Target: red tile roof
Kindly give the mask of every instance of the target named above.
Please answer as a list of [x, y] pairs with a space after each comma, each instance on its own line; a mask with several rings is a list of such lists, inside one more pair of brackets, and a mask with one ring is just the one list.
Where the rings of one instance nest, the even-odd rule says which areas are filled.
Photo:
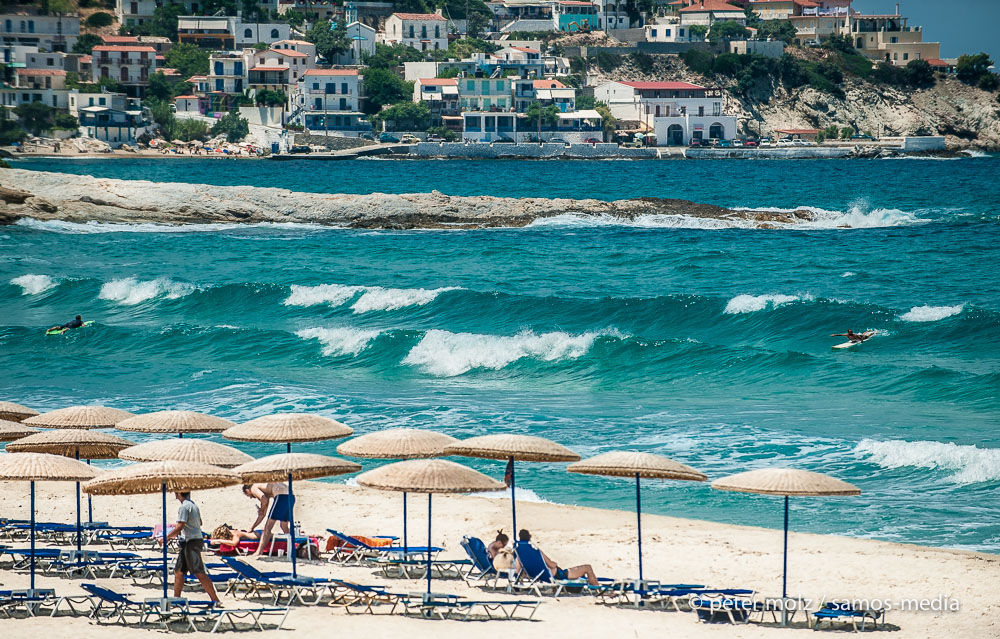
[[705, 87], [685, 82], [622, 82], [620, 83], [636, 89], [645, 90], [703, 90]]
[[940, 59], [926, 59], [926, 61], [930, 66], [941, 67], [948, 67], [953, 65]]
[[92, 56], [90, 55], [85, 55], [81, 56], [80, 61], [82, 63], [91, 63], [92, 61]]
[[697, 12], [720, 11], [740, 11], [740, 7], [735, 6], [723, 0], [703, 0], [702, 2], [680, 9], [680, 12], [688, 12], [692, 13]]
[[269, 51], [278, 53], [285, 56], [289, 57], [302, 58], [308, 57], [308, 54], [300, 52], [295, 50], [289, 49], [276, 49], [272, 48]]
[[95, 46], [91, 51], [98, 52], [143, 52], [156, 53], [156, 49], [150, 46]]
[[550, 89], [567, 88], [564, 84], [556, 80], [533, 80], [533, 89]]
[[354, 76], [358, 75], [358, 71], [355, 69], [309, 69], [302, 75], [307, 76]]
[[264, 72], [269, 71], [286, 71], [290, 68], [286, 65], [279, 66], [255, 66], [250, 69], [250, 71], [260, 71]]
[[23, 68], [21, 69], [15, 69], [16, 75], [39, 76], [65, 76], [67, 71], [59, 69], [41, 69]]
[[290, 39], [286, 40], [281, 40], [272, 44], [281, 44], [283, 43], [300, 45], [301, 44], [312, 45], [313, 43], [303, 40]]
[[404, 20], [435, 20], [446, 21], [443, 16], [436, 14], [406, 13], [393, 13], [392, 15]]
[[513, 46], [511, 49], [523, 52], [530, 53], [539, 53], [541, 52], [537, 49], [527, 47], [523, 47]]
[[419, 79], [418, 82], [423, 86], [457, 86], [458, 82], [457, 78], [428, 78], [426, 79]]

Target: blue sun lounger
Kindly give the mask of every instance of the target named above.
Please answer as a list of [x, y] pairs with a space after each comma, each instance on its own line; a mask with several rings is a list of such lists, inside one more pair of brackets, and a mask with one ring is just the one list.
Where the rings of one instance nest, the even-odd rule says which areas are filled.
[[[388, 559], [393, 557], [400, 558], [409, 558], [409, 555], [426, 555], [428, 551], [427, 546], [408, 546], [405, 551], [402, 546], [373, 546], [360, 539], [333, 529], [327, 528], [328, 532], [344, 544], [330, 556], [330, 562], [346, 563], [360, 563], [370, 560]], [[444, 548], [436, 547], [430, 547], [432, 556], [441, 552]]]
[[472, 567], [465, 576], [466, 582], [470, 585], [482, 585], [491, 589], [499, 589], [498, 583], [501, 576], [509, 581], [512, 577], [512, 570], [497, 571], [493, 565], [483, 541], [476, 537], [464, 536], [460, 543], [472, 562]]
[[223, 561], [238, 577], [230, 579], [226, 594], [237, 594], [243, 591], [245, 599], [265, 593], [273, 597], [273, 602], [276, 606], [286, 596], [289, 605], [295, 601], [307, 605], [315, 605], [319, 603], [325, 591], [332, 597], [337, 584], [335, 580], [300, 576], [295, 576], [286, 572], [263, 572], [251, 565], [233, 557], [224, 557]]
[[[592, 594], [599, 594], [614, 586], [614, 580], [606, 578], [599, 580], [599, 585], [590, 585], [586, 579], [557, 579], [551, 572], [542, 555], [541, 551], [528, 542], [519, 541], [515, 545], [515, 555], [521, 567], [520, 571], [510, 583], [509, 590], [529, 590], [542, 597], [544, 590], [557, 597], [562, 593], [585, 592]], [[523, 583], [524, 578], [529, 581]]]
[[[820, 622], [825, 621], [832, 627], [836, 622], [850, 623], [854, 631], [864, 631], [867, 623], [870, 621], [874, 629], [878, 629], [879, 622], [885, 624], [885, 609], [863, 608], [854, 607], [850, 602], [825, 602], [819, 611], [813, 613], [813, 628], [818, 629]], [[858, 623], [860, 619], [860, 629]]]
[[[476, 600], [454, 595], [429, 595], [425, 593], [415, 593], [405, 600], [404, 615], [415, 614], [424, 618], [455, 619], [466, 621], [474, 619], [489, 620], [494, 619], [519, 620], [531, 620], [541, 602], [534, 600], [503, 599], [493, 600]], [[528, 610], [528, 615], [519, 617], [517, 613]]]

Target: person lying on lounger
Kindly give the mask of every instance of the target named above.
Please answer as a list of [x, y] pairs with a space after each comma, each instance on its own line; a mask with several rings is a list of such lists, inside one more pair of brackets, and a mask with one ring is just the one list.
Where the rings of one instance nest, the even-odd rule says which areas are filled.
[[[580, 565], [564, 569], [559, 567], [557, 563], [548, 557], [544, 552], [539, 549], [541, 556], [555, 579], [560, 580], [586, 578], [590, 585], [595, 586], [599, 584], [598, 579], [591, 565], [587, 564]], [[529, 531], [523, 529], [519, 531], [518, 536], [520, 542], [530, 543], [531, 539], [531, 535]], [[521, 571], [520, 561], [515, 563], [515, 571], [516, 573]]]
[[214, 529], [210, 540], [210, 544], [215, 545], [224, 545], [236, 547], [243, 541], [255, 541], [259, 540], [259, 536], [256, 532], [234, 529], [228, 524], [222, 524]]

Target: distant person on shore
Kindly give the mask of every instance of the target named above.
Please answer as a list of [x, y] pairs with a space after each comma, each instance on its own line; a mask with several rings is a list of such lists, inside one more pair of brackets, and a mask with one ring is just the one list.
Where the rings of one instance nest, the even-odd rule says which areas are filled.
[[200, 511], [197, 506], [190, 498], [190, 492], [179, 492], [174, 494], [180, 503], [176, 523], [166, 536], [167, 542], [175, 537], [180, 538], [180, 550], [174, 567], [174, 597], [179, 598], [182, 592], [186, 574], [191, 574], [196, 577], [209, 597], [216, 606], [220, 604], [218, 596], [210, 579], [206, 573], [206, 569], [201, 556], [204, 546]]
[[487, 552], [491, 560], [495, 559], [498, 553], [506, 547], [509, 541], [509, 537], [501, 531], [499, 531], [495, 539], [487, 548]]
[[[564, 569], [559, 567], [557, 563], [551, 559], [540, 549], [537, 550], [541, 555], [543, 560], [554, 578], [560, 580], [586, 578], [590, 585], [595, 586], [599, 584], [598, 579], [591, 565], [587, 564], [580, 565]], [[525, 529], [521, 529], [518, 534], [519, 541], [518, 545], [531, 543], [531, 533]], [[519, 573], [522, 568], [519, 561], [515, 561], [515, 574]]]
[[848, 338], [852, 342], [859, 342], [863, 341], [867, 338], [862, 334], [855, 333], [849, 328], [846, 333], [842, 334], [831, 334], [831, 336], [843, 336]]
[[[271, 542], [275, 523], [280, 523], [281, 530], [286, 534], [290, 532], [289, 517], [290, 506], [294, 505], [294, 498], [290, 498], [287, 484], [282, 482], [261, 483], [243, 486], [243, 493], [259, 501], [257, 517], [249, 530], [255, 531], [262, 521], [264, 522], [260, 543], [254, 555], [259, 557]], [[286, 552], [292, 552], [293, 548], [288, 548]]]
[[47, 330], [51, 331], [63, 329], [74, 329], [82, 327], [83, 325], [82, 317], [80, 315], [76, 315], [74, 319], [64, 324], [55, 326]]

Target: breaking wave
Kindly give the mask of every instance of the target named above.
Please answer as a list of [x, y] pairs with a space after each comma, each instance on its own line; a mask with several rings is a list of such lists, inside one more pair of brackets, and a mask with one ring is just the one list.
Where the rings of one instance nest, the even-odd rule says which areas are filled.
[[802, 297], [794, 295], [773, 294], [765, 295], [759, 295], [741, 294], [730, 299], [723, 311], [727, 314], [739, 314], [755, 312], [771, 308], [776, 308], [794, 302], [801, 300], [810, 301], [814, 297], [807, 295]]
[[436, 329], [428, 331], [403, 359], [402, 363], [422, 368], [431, 375], [442, 377], [451, 377], [461, 375], [475, 369], [499, 370], [520, 359], [531, 359], [548, 362], [580, 358], [588, 352], [599, 337], [625, 338], [624, 334], [612, 329], [573, 335], [563, 332], [535, 333], [531, 331], [524, 331], [512, 336], [502, 336], [468, 333], [456, 333]]
[[11, 284], [22, 288], [22, 295], [36, 295], [51, 289], [56, 286], [57, 282], [50, 276], [38, 274], [27, 274], [10, 280]]
[[283, 302], [287, 306], [311, 306], [325, 304], [335, 308], [357, 298], [350, 308], [357, 314], [375, 311], [390, 311], [413, 306], [423, 306], [435, 300], [441, 293], [462, 289], [455, 287], [448, 287], [433, 289], [414, 288], [410, 289], [400, 288], [386, 288], [378, 286], [351, 286], [336, 284], [323, 284], [315, 286], [292, 285], [290, 296]]
[[1000, 480], [1000, 449], [980, 448], [976, 446], [932, 441], [912, 441], [896, 440], [880, 441], [865, 439], [856, 444], [855, 453], [864, 458], [886, 469], [894, 469], [908, 467], [955, 471], [949, 478], [960, 485]]
[[952, 306], [926, 306], [913, 307], [907, 312], [899, 316], [901, 320], [911, 322], [929, 322], [936, 321], [959, 314], [964, 308], [964, 304]]
[[316, 327], [297, 331], [295, 334], [302, 339], [317, 339], [322, 346], [322, 355], [329, 356], [356, 355], [365, 350], [374, 339], [381, 333], [377, 330], [367, 330], [347, 328], [327, 328]]
[[157, 298], [172, 299], [181, 298], [195, 291], [196, 287], [192, 284], [173, 281], [167, 278], [160, 278], [145, 281], [132, 277], [113, 280], [102, 285], [98, 298], [126, 305], [134, 305]]

